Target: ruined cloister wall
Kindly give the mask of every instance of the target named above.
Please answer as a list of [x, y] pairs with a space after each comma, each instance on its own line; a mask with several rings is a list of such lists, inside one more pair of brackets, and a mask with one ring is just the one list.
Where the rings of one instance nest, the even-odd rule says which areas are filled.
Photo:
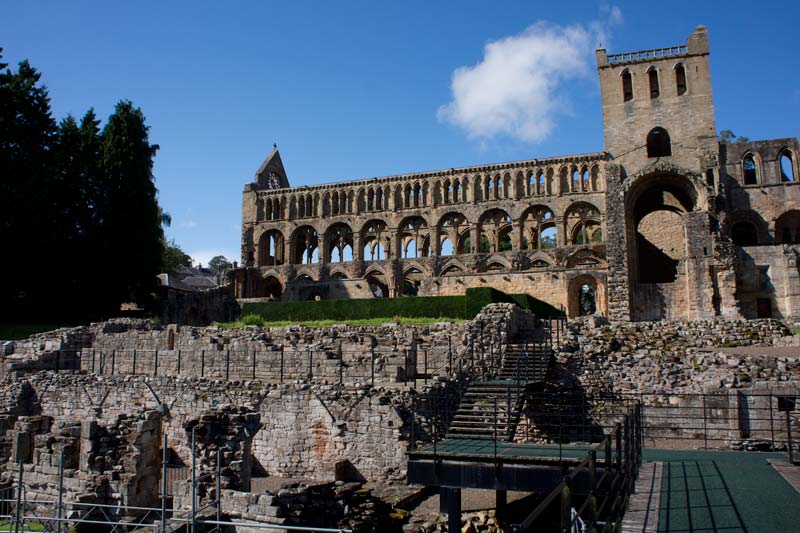
[[249, 327], [240, 329], [200, 328], [185, 326], [157, 326], [145, 320], [120, 320], [65, 330], [9, 344], [6, 362], [13, 371], [28, 372], [40, 369], [72, 369], [104, 375], [178, 376], [230, 380], [257, 380], [269, 382], [300, 380], [321, 383], [395, 383], [405, 380], [407, 375], [446, 375], [450, 366], [472, 348], [466, 343], [463, 324], [445, 322], [421, 326], [336, 326], [320, 328], [293, 326], [278, 328]]

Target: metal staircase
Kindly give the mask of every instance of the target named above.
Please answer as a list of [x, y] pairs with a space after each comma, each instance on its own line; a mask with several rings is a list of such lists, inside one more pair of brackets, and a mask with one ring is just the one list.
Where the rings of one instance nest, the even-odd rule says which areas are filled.
[[[489, 379], [476, 382], [468, 387], [462, 397], [457, 410], [451, 420], [447, 433], [448, 438], [512, 441], [514, 437], [524, 403], [524, 394], [529, 385], [542, 382], [546, 379], [552, 356], [552, 348], [550, 343], [545, 341], [529, 344], [507, 344], [503, 348], [499, 367]], [[541, 337], [542, 333], [537, 330], [535, 339]]]

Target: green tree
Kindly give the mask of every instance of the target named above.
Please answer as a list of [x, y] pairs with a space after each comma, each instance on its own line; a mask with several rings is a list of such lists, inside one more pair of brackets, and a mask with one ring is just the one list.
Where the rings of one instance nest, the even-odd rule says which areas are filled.
[[232, 267], [232, 263], [226, 259], [223, 255], [218, 255], [210, 259], [208, 264], [208, 268], [217, 273], [220, 273], [227, 269]]
[[737, 143], [749, 142], [749, 138], [745, 137], [738, 137], [730, 130], [720, 130], [718, 137], [719, 142], [724, 144]]
[[105, 278], [109, 306], [117, 306], [122, 302], [132, 299], [139, 304], [147, 304], [154, 289], [161, 264], [163, 242], [162, 217], [163, 213], [157, 202], [157, 193], [152, 172], [153, 158], [159, 146], [149, 144], [148, 130], [143, 113], [129, 101], [120, 101], [102, 131], [102, 153], [101, 166], [103, 177], [103, 197], [98, 209], [104, 222], [98, 241], [105, 251], [108, 274]]
[[161, 263], [161, 272], [176, 272], [180, 267], [192, 267], [192, 258], [182, 250], [174, 239], [165, 243], [162, 250]]
[[52, 185], [53, 145], [56, 133], [56, 125], [51, 115], [49, 96], [46, 89], [40, 82], [41, 75], [26, 61], [21, 61], [16, 72], [6, 68], [7, 64], [0, 62], [0, 241], [6, 251], [12, 252], [2, 262], [2, 282], [0, 286], [0, 311], [17, 316], [24, 315], [32, 300], [47, 294], [56, 286], [56, 280], [48, 272], [52, 267], [57, 222], [56, 199]]

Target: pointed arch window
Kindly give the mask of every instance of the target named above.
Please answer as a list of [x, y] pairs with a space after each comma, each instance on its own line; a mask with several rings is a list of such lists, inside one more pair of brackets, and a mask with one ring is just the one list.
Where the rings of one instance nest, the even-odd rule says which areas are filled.
[[679, 63], [675, 68], [675, 78], [677, 94], [679, 96], [683, 95], [687, 92], [686, 73], [683, 64]]
[[794, 173], [793, 154], [788, 149], [784, 149], [781, 153], [779, 159], [780, 173], [782, 182], [792, 182], [796, 181], [796, 177]]
[[633, 95], [632, 78], [630, 71], [626, 68], [621, 75], [623, 95], [623, 101], [629, 101], [633, 99]]
[[648, 76], [650, 92], [650, 98], [655, 99], [659, 97], [660, 93], [659, 87], [658, 72], [655, 67], [650, 67], [648, 70]]
[[757, 167], [754, 158], [750, 153], [743, 158], [742, 163], [742, 167], [744, 182], [745, 185], [756, 185], [758, 182], [758, 178]]

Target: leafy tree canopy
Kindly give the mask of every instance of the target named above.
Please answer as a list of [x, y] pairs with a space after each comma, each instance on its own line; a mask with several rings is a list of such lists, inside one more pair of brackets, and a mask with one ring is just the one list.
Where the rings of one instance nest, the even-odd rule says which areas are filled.
[[192, 258], [184, 252], [174, 239], [165, 243], [162, 250], [161, 263], [161, 272], [175, 272], [181, 267], [192, 267]]
[[730, 130], [721, 130], [718, 136], [719, 142], [725, 144], [738, 143], [749, 142], [749, 137], [738, 137]]
[[225, 258], [225, 257], [221, 255], [217, 255], [210, 259], [208, 265], [209, 269], [217, 273], [220, 273], [225, 270], [232, 267], [232, 263]]

